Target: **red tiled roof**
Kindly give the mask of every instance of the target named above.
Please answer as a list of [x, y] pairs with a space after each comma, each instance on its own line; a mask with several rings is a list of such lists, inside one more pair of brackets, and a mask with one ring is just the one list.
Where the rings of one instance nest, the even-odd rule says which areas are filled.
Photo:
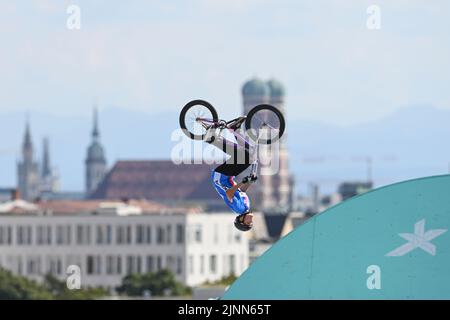
[[168, 159], [167, 161], [118, 161], [110, 171], [94, 193], [89, 197], [92, 199], [120, 199], [124, 198], [135, 199], [147, 199], [157, 201], [176, 201], [217, 200], [218, 196], [213, 188], [209, 179], [210, 173], [214, 167], [206, 164], [181, 164], [177, 165]]
[[[40, 210], [49, 211], [59, 214], [73, 214], [85, 212], [93, 212], [99, 209], [101, 205], [105, 203], [105, 200], [50, 200], [48, 201], [41, 201], [36, 203]], [[150, 201], [144, 200], [127, 200], [127, 205], [133, 206], [141, 208], [144, 213], [148, 213], [159, 212], [163, 210], [168, 208], [168, 206], [158, 203]], [[109, 200], [106, 202], [113, 203], [124, 203], [120, 200]]]

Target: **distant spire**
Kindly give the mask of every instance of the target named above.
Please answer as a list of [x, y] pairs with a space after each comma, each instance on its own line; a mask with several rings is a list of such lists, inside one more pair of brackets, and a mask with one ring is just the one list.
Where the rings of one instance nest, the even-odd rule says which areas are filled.
[[33, 158], [33, 148], [31, 136], [31, 132], [29, 122], [28, 116], [27, 114], [26, 121], [26, 126], [23, 143], [22, 150], [23, 157], [24, 161], [27, 161], [31, 163]]
[[97, 106], [95, 106], [94, 109], [93, 118], [94, 124], [92, 134], [92, 136], [94, 140], [98, 139], [99, 135], [98, 124], [98, 113]]
[[32, 146], [31, 137], [29, 121], [28, 117], [27, 115], [26, 122], [26, 128], [24, 138], [23, 146], [24, 148], [28, 148]]
[[46, 177], [51, 175], [50, 155], [49, 150], [49, 141], [47, 137], [46, 136], [43, 140], [43, 150], [42, 169], [42, 177]]

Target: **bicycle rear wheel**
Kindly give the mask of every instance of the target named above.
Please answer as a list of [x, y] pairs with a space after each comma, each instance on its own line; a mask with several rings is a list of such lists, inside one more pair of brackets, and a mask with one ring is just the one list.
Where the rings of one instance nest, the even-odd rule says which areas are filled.
[[180, 112], [179, 121], [180, 126], [184, 133], [190, 138], [194, 140], [203, 140], [206, 134], [207, 128], [206, 130], [205, 125], [212, 124], [218, 121], [218, 116], [217, 112], [213, 106], [206, 101], [202, 100], [193, 100], [186, 104]]
[[284, 133], [285, 129], [285, 120], [283, 114], [274, 106], [267, 104], [261, 104], [250, 110], [246, 119], [245, 126], [248, 136], [253, 140], [261, 144], [270, 144], [280, 139]]

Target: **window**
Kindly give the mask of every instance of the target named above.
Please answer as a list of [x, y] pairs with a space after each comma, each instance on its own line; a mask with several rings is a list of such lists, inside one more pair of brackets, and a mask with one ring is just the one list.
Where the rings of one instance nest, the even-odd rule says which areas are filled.
[[20, 245], [30, 245], [32, 242], [32, 230], [31, 226], [18, 226], [17, 229], [17, 244]]
[[99, 274], [101, 274], [101, 256], [97, 255], [96, 256], [88, 255], [87, 258], [87, 264], [86, 268], [87, 272], [88, 275]]
[[121, 256], [117, 256], [117, 274], [122, 274], [122, 258]]
[[212, 273], [216, 273], [217, 269], [217, 256], [215, 255], [211, 255], [210, 258], [210, 272]]
[[22, 258], [23, 257], [19, 256], [18, 256], [17, 260], [18, 258], [17, 264], [18, 268], [17, 269], [19, 274], [22, 275], [23, 275], [23, 263]]
[[91, 243], [91, 229], [90, 225], [77, 225], [76, 228], [76, 243], [80, 245], [87, 245]]
[[70, 225], [66, 225], [66, 244], [70, 245], [72, 242], [72, 226]]
[[126, 231], [126, 243], [128, 244], [132, 244], [132, 226], [128, 225], [130, 226], [127, 226]]
[[[52, 242], [52, 229], [50, 225], [47, 225], [46, 228], [46, 244], [51, 244]], [[30, 236], [31, 238], [31, 235]]]
[[116, 240], [117, 244], [131, 244], [132, 242], [132, 228], [129, 224], [128, 226], [117, 226], [116, 231]]
[[65, 244], [64, 231], [64, 226], [58, 225], [56, 227], [56, 243], [59, 245]]
[[151, 227], [149, 226], [140, 225], [136, 226], [136, 243], [139, 244], [143, 244], [147, 243], [147, 244], [151, 243]]
[[126, 273], [129, 274], [136, 273], [140, 271], [140, 266], [137, 266], [140, 264], [141, 260], [142, 259], [138, 256], [133, 256], [129, 255], [128, 257], [127, 255], [127, 269]]
[[201, 255], [200, 258], [200, 274], [204, 274], [204, 264], [205, 262], [204, 255]]
[[38, 245], [42, 245], [44, 242], [44, 233], [43, 226], [39, 225], [38, 227], [37, 225], [37, 237], [36, 241]]
[[62, 273], [62, 262], [60, 257], [56, 256], [48, 256], [47, 259], [47, 269], [49, 273], [56, 275], [61, 275]]
[[106, 273], [107, 275], [111, 275], [114, 274], [115, 265], [114, 256], [106, 256]]
[[175, 272], [175, 261], [174, 257], [169, 255], [170, 256], [166, 256], [166, 268], [172, 271], [173, 272]]
[[107, 244], [111, 244], [112, 242], [112, 227], [111, 225], [107, 225], [106, 228], [106, 242]]
[[126, 227], [124, 226], [117, 226], [116, 231], [116, 240], [117, 244], [125, 244], [126, 238]]
[[160, 244], [164, 243], [164, 229], [160, 226], [158, 226], [157, 229], [157, 243]]
[[191, 256], [189, 256], [189, 273], [192, 274], [194, 273], [194, 258], [191, 254]]
[[103, 226], [99, 225], [97, 225], [96, 230], [96, 243], [98, 244], [102, 244], [103, 242], [104, 237], [103, 232]]
[[194, 231], [195, 237], [194, 235], [195, 240], [197, 243], [201, 243], [202, 241], [202, 230], [201, 225], [197, 225]]
[[40, 274], [41, 270], [40, 271], [41, 265], [40, 257], [38, 256], [32, 256], [27, 259], [27, 264], [26, 268], [27, 270], [27, 274], [33, 275]]
[[87, 274], [90, 275], [94, 274], [94, 257], [90, 255], [88, 256], [87, 257]]
[[83, 236], [83, 226], [81, 225], [77, 225], [76, 228], [76, 243], [80, 245], [82, 244]]
[[176, 227], [176, 243], [178, 244], [182, 244], [184, 241], [184, 226], [181, 224], [177, 224]]
[[235, 275], [236, 275], [236, 261], [235, 263], [236, 258], [235, 255], [230, 255], [229, 258], [229, 266], [230, 274]]
[[0, 226], [0, 245], [9, 244], [11, 244], [12, 236], [12, 230], [11, 226]]
[[171, 240], [172, 236], [172, 227], [171, 225], [167, 225], [167, 231], [166, 238], [167, 244], [170, 244], [172, 239]]
[[85, 228], [85, 242], [83, 243], [87, 244], [90, 244], [91, 242], [91, 227], [90, 225], [86, 225]]
[[97, 225], [96, 230], [96, 243], [99, 244], [110, 244], [111, 242], [111, 226], [109, 225]]
[[113, 256], [109, 255], [107, 256], [106, 257], [106, 274], [110, 275], [119, 274], [121, 273], [121, 257], [119, 256]]
[[146, 259], [146, 272], [154, 272], [155, 267], [154, 264], [154, 257], [152, 256], [147, 256]]
[[151, 244], [152, 240], [151, 233], [151, 226], [147, 226], [146, 238], [146, 242], [147, 244]]
[[179, 275], [183, 274], [182, 273], [182, 259], [179, 255], [177, 258], [176, 269], [176, 273]]
[[159, 256], [157, 258], [157, 271], [161, 270], [162, 268], [162, 258], [163, 257]]
[[136, 259], [136, 271], [137, 273], [141, 273], [142, 271], [142, 260], [141, 256], [137, 256]]
[[144, 243], [144, 226], [140, 225], [137, 225], [136, 228], [136, 242], [137, 244], [141, 244]]

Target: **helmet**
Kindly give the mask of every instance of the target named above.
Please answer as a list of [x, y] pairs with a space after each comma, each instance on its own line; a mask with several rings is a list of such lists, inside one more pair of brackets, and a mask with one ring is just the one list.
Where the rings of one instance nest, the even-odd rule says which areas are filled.
[[245, 216], [250, 212], [246, 212], [246, 213], [240, 215], [235, 218], [234, 224], [237, 229], [241, 231], [248, 231], [252, 228], [253, 224], [251, 224], [249, 225], [244, 223], [244, 220]]

